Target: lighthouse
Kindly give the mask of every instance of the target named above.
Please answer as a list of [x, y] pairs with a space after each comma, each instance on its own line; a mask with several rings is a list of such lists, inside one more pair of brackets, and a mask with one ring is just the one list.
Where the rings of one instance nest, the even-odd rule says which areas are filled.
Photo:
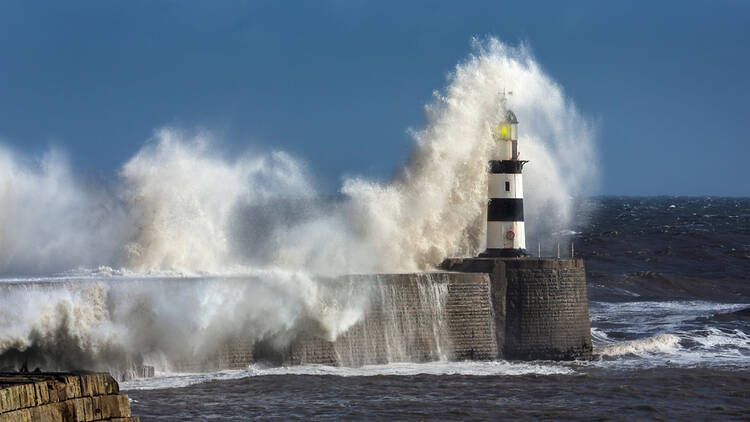
[[487, 231], [487, 249], [479, 257], [517, 257], [526, 255], [523, 204], [523, 192], [522, 171], [524, 164], [529, 161], [519, 160], [517, 133], [518, 121], [515, 114], [510, 109], [505, 107], [505, 98], [503, 98], [504, 118], [493, 129], [493, 140], [499, 144], [495, 151], [499, 151], [489, 162], [488, 188]]
[[[485, 273], [490, 277], [489, 295], [494, 317], [497, 357], [505, 359], [540, 360], [592, 359], [592, 346], [585, 270], [583, 260], [574, 258], [566, 259], [557, 258], [529, 257], [525, 250], [522, 170], [527, 161], [519, 159], [518, 134], [518, 120], [514, 112], [507, 106], [503, 91], [498, 122], [492, 122], [492, 154], [488, 158], [487, 249], [476, 257], [446, 258], [439, 268], [450, 272]], [[462, 290], [456, 291], [463, 298], [473, 297]], [[461, 309], [476, 309], [476, 305], [472, 303]], [[469, 356], [473, 357], [476, 349], [472, 346]], [[462, 318], [468, 317], [472, 312], [460, 314]]]

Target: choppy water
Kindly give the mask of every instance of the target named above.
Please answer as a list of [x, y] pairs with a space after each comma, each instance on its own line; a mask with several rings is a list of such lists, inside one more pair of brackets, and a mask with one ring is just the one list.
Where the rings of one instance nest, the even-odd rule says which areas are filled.
[[516, 420], [538, 419], [559, 420], [722, 420], [747, 418], [749, 375], [745, 372], [716, 370], [659, 368], [650, 370], [626, 371], [589, 370], [571, 375], [400, 375], [358, 376], [306, 375], [268, 375], [197, 384], [186, 388], [129, 391], [133, 411], [144, 416], [144, 420], [244, 420], [254, 418], [265, 420], [493, 420], [501, 419]]
[[593, 362], [439, 362], [420, 364], [407, 363], [351, 368], [316, 366], [269, 368], [254, 366], [242, 371], [187, 375], [163, 374], [156, 378], [122, 384], [133, 400], [132, 409], [147, 420], [204, 419], [232, 420], [254, 418], [282, 420], [299, 419], [337, 420], [342, 419], [443, 420], [468, 419], [642, 420], [646, 419], [747, 420], [750, 414], [750, 311], [750, 220], [750, 199], [694, 198], [599, 198], [581, 208], [595, 208], [591, 223], [573, 229], [577, 253], [585, 257], [589, 274], [590, 309], [596, 358]]

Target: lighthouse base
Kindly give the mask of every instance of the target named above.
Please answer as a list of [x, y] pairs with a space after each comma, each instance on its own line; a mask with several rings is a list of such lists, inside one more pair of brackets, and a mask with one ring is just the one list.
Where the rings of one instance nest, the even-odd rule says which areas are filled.
[[529, 256], [525, 249], [520, 248], [516, 249], [510, 248], [488, 248], [477, 256], [480, 258], [507, 258], [522, 257]]
[[579, 259], [529, 258], [479, 258], [448, 258], [441, 265], [442, 269], [455, 272], [486, 273], [490, 276], [498, 352], [501, 358], [521, 360], [586, 360], [592, 357], [592, 343], [590, 327], [585, 270], [583, 261]]

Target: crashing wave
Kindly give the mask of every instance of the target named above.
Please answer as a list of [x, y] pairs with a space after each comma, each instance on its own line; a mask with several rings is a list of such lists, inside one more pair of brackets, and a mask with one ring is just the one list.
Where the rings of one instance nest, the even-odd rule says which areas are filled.
[[674, 351], [678, 345], [679, 341], [679, 337], [673, 334], [666, 333], [636, 340], [619, 342], [595, 348], [593, 353], [603, 356], [645, 355], [643, 354], [664, 353]]

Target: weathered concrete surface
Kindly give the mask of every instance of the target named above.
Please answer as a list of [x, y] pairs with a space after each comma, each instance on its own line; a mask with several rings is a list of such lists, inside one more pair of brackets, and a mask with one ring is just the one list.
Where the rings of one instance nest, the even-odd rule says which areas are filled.
[[239, 342], [206, 361], [182, 366], [181, 370], [213, 370], [245, 366], [254, 361], [262, 361], [278, 365], [320, 364], [343, 366], [356, 366], [394, 362], [417, 362], [439, 360], [488, 360], [500, 358], [527, 360], [559, 360], [590, 359], [592, 350], [584, 265], [582, 260], [514, 258], [467, 258], [446, 260], [443, 265], [446, 272], [349, 276], [330, 280], [332, 284], [348, 282], [367, 292], [369, 305], [359, 321], [331, 341], [326, 332], [313, 322], [300, 325], [295, 332], [285, 333], [285, 342], [275, 338], [255, 344]]
[[583, 260], [530, 259], [528, 260], [505, 260], [508, 290], [507, 297], [508, 316], [506, 321], [505, 358], [530, 360], [539, 359], [564, 360], [591, 359], [592, 347], [585, 273]]
[[253, 354], [254, 342], [249, 340], [234, 339], [225, 343], [218, 352], [207, 357], [199, 358], [194, 357], [177, 360], [171, 363], [171, 370], [177, 372], [211, 372], [228, 369], [245, 369], [254, 362]]
[[531, 360], [561, 360], [590, 359], [592, 350], [584, 262], [579, 259], [523, 258], [459, 258], [446, 260], [442, 265], [446, 270], [487, 273], [491, 275], [497, 328], [499, 332], [504, 329], [503, 340], [499, 340], [500, 356], [508, 359]]
[[116, 381], [108, 374], [37, 373], [0, 373], [0, 422], [19, 422], [42, 421], [58, 422], [77, 421], [139, 421], [138, 417], [131, 416], [129, 403], [127, 395], [119, 394], [119, 387]]
[[481, 273], [488, 274], [490, 279], [490, 290], [493, 321], [491, 321], [495, 331], [496, 347], [497, 353], [493, 358], [504, 357], [504, 347], [506, 332], [506, 319], [507, 307], [506, 303], [507, 283], [505, 273], [505, 266], [503, 260], [492, 258], [483, 258], [461, 259], [454, 258], [446, 260], [443, 264], [443, 268], [460, 273]]
[[494, 293], [488, 276], [484, 274], [472, 274], [473, 277], [462, 277], [460, 273], [449, 273], [445, 275], [448, 288], [448, 296], [446, 304], [446, 310], [451, 338], [453, 342], [452, 360], [491, 360], [496, 359], [500, 352], [497, 345], [501, 344], [496, 336], [499, 332], [502, 340], [502, 333], [496, 330], [497, 313], [505, 311], [493, 306], [492, 297]]
[[394, 274], [363, 277], [362, 283], [368, 283], [374, 286], [371, 290], [370, 305], [362, 318], [334, 341], [312, 334], [314, 330], [303, 331], [289, 347], [275, 356], [272, 348], [258, 348], [256, 359], [291, 365], [308, 364], [319, 364], [353, 366], [393, 362], [416, 362], [438, 360], [494, 360], [498, 355], [489, 277], [485, 274], [452, 273], [440, 272], [436, 273]]

